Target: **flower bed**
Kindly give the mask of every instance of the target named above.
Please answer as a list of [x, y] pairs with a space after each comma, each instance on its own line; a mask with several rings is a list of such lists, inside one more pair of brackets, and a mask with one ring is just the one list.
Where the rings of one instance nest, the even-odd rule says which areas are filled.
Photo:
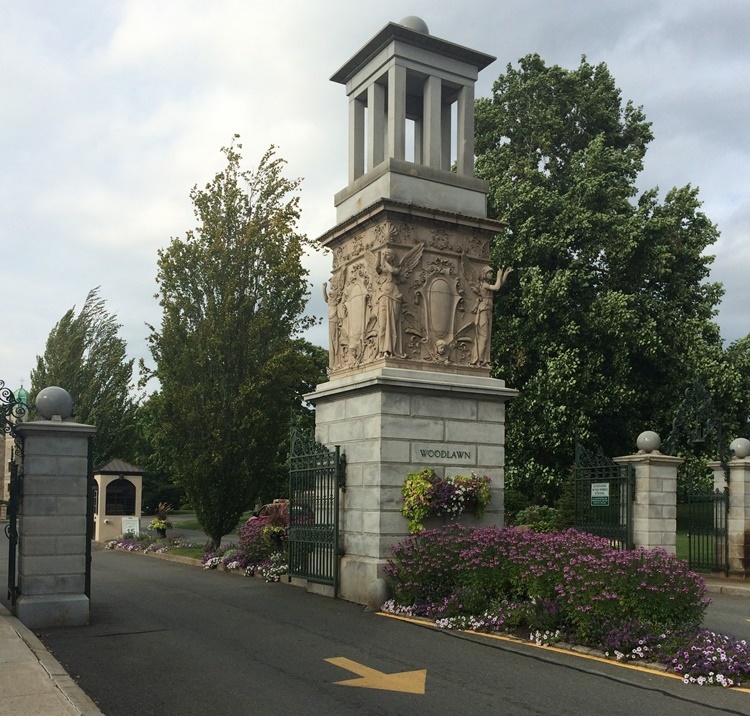
[[747, 644], [698, 630], [708, 603], [702, 578], [688, 569], [686, 562], [662, 551], [617, 551], [605, 540], [572, 530], [545, 534], [493, 527], [471, 529], [455, 526], [445, 530], [424, 531], [397, 544], [386, 570], [394, 597], [383, 609], [433, 619], [439, 627], [529, 635], [537, 643], [567, 642], [597, 648], [617, 659], [659, 661], [691, 683], [737, 685], [750, 674], [750, 655]]
[[[288, 535], [288, 515], [280, 512], [266, 516], [250, 519], [238, 529], [238, 544], [227, 544], [217, 551], [210, 551], [203, 554], [202, 561], [205, 569], [215, 569], [220, 567], [228, 571], [236, 571], [248, 576], [260, 575], [268, 582], [279, 581], [281, 575], [287, 573], [286, 554], [286, 546]], [[177, 538], [159, 538], [147, 533], [136, 535], [128, 534], [107, 543], [104, 548], [138, 552], [164, 554], [176, 548], [195, 548], [204, 546]]]
[[157, 538], [152, 535], [145, 533], [135, 535], [130, 533], [119, 538], [110, 541], [105, 544], [105, 549], [120, 549], [125, 551], [164, 554], [177, 549], [193, 549], [202, 547], [203, 545], [180, 537], [168, 538]]
[[288, 515], [280, 513], [251, 519], [238, 529], [238, 545], [229, 545], [216, 552], [205, 553], [203, 560], [205, 569], [213, 569], [220, 566], [229, 571], [241, 571], [247, 576], [261, 575], [267, 582], [279, 581], [280, 576], [286, 573], [286, 546], [288, 535]]

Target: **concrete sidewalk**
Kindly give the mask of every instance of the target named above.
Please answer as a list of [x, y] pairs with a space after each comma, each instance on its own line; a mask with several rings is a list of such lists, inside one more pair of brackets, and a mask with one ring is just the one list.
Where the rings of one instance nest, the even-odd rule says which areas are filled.
[[0, 716], [103, 716], [101, 711], [66, 672], [56, 659], [52, 657], [35, 635], [7, 610], [4, 606], [0, 604]]

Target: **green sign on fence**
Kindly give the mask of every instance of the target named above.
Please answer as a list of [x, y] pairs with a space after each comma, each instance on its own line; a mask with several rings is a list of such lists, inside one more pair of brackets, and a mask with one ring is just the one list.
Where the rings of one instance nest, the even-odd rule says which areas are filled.
[[603, 483], [591, 483], [591, 506], [602, 506], [606, 507], [609, 506], [609, 485], [608, 481]]

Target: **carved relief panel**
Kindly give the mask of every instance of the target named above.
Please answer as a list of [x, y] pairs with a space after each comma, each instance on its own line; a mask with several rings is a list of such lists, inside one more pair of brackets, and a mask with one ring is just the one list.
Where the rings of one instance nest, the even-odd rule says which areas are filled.
[[332, 376], [384, 364], [394, 366], [487, 375], [489, 368], [488, 342], [491, 317], [492, 294], [496, 287], [489, 282], [491, 272], [487, 265], [490, 238], [499, 225], [489, 221], [490, 227], [464, 226], [435, 217], [414, 216], [407, 212], [383, 211], [370, 222], [351, 227], [328, 240], [334, 259], [329, 291], [324, 292], [329, 307], [330, 371]]

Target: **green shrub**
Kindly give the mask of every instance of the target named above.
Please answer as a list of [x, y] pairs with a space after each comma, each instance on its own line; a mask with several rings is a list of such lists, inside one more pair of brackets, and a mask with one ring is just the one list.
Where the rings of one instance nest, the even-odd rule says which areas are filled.
[[506, 487], [504, 491], [504, 503], [505, 525], [513, 525], [517, 524], [516, 519], [517, 514], [526, 508], [530, 506], [530, 501], [523, 493], [516, 489], [511, 487]]
[[555, 529], [562, 531], [575, 527], [576, 499], [576, 488], [575, 473], [572, 471], [567, 480], [563, 483], [561, 496], [555, 505], [557, 512], [557, 516], [555, 522]]
[[557, 528], [558, 513], [556, 509], [548, 506], [532, 505], [519, 512], [516, 518], [516, 525], [529, 527], [536, 532], [551, 532]]

